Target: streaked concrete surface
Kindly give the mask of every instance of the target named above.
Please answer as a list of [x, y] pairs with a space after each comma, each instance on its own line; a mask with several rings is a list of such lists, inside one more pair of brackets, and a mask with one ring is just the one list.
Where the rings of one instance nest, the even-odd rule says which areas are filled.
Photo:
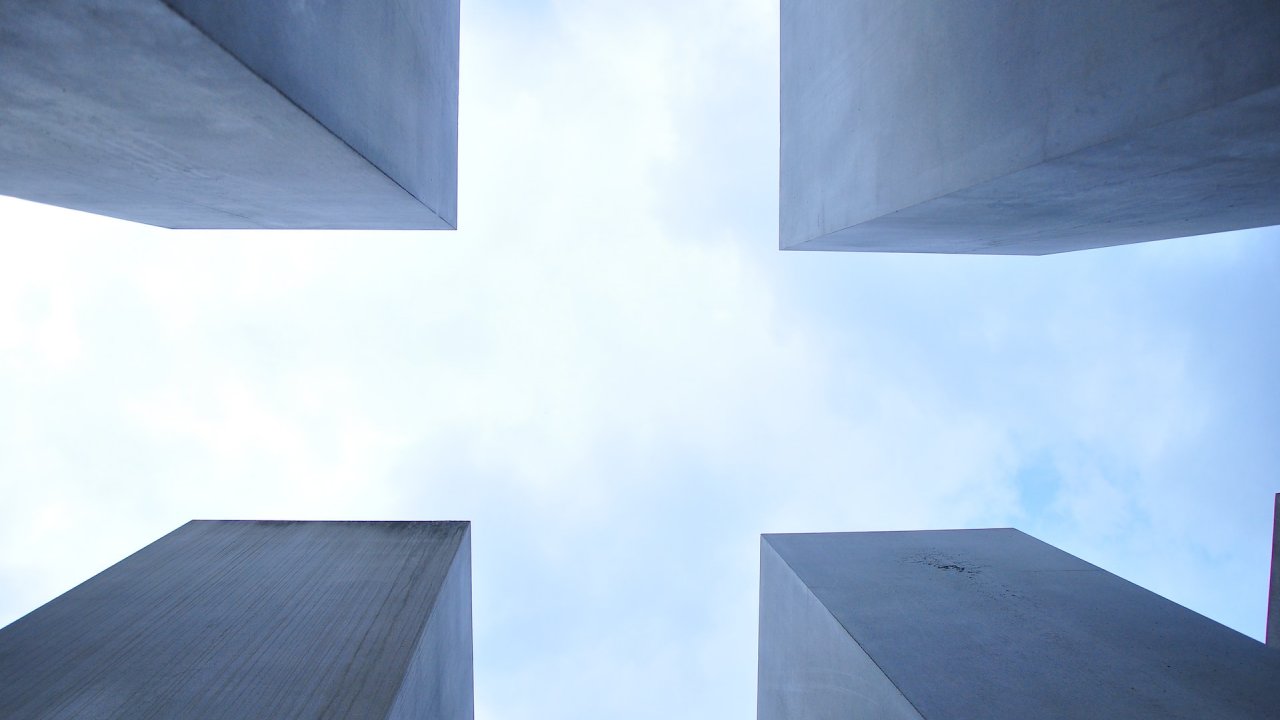
[[0, 631], [0, 718], [51, 718], [437, 718], [441, 720], [469, 720], [473, 717], [469, 527], [466, 522], [312, 522], [192, 521]]
[[0, 10], [0, 194], [171, 228], [451, 229], [456, 223], [458, 0], [401, 0], [396, 2], [182, 3], [182, 8], [207, 25], [213, 39], [160, 0], [4, 0]]
[[882, 709], [897, 690], [920, 717], [936, 720], [982, 718], [1005, 720], [1127, 718], [1158, 719], [1273, 719], [1280, 705], [1280, 652], [1013, 529], [992, 530], [765, 535], [762, 547], [759, 714], [761, 720], [805, 720], [853, 717], [914, 717], [899, 702], [893, 715]]
[[1280, 5], [1270, 0], [1081, 0], [1069, 3], [1016, 0], [920, 0], [913, 2], [782, 0], [780, 247], [786, 249], [1013, 254], [1039, 254], [1280, 224]]

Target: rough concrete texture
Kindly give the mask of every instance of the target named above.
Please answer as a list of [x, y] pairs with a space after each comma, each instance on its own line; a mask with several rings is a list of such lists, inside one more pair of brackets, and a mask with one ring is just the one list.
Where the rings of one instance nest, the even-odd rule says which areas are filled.
[[[424, 0], [377, 3], [392, 15], [374, 17], [369, 3], [210, 3], [186, 2], [182, 8], [208, 23], [217, 43], [160, 0], [5, 0], [0, 11], [0, 194], [172, 228], [323, 228], [450, 229], [456, 224], [457, 0]], [[218, 43], [245, 51], [249, 68]], [[255, 42], [273, 49], [264, 61], [255, 54]], [[358, 57], [351, 47], [368, 49]]]
[[921, 0], [914, 2], [783, 0], [782, 9], [780, 246], [785, 249], [1019, 254], [1029, 255], [1280, 224], [1280, 5], [1272, 0], [1083, 0], [1068, 3], [1016, 0]]
[[[764, 536], [762, 550], [759, 709], [760, 720], [807, 720], [843, 717], [1016, 720], [1121, 718], [1200, 719], [1274, 718], [1280, 705], [1280, 652], [1014, 529], [961, 531], [837, 533]], [[910, 706], [910, 711], [894, 698], [895, 689]]]
[[225, 718], [234, 719], [336, 718], [469, 720], [473, 717], [469, 526], [468, 522], [193, 522], [185, 525], [0, 631], [0, 716], [9, 719]]
[[1266, 643], [1270, 646], [1280, 648], [1280, 492], [1275, 497], [1273, 536], [1267, 624], [1266, 629]]

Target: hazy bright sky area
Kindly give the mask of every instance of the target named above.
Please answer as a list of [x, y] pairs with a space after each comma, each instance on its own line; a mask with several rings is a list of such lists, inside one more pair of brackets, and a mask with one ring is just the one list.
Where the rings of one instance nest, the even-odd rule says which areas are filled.
[[777, 0], [561, 0], [539, 3], [463, 2], [459, 232], [173, 232], [0, 197], [0, 625], [11, 621], [191, 518], [472, 519], [477, 716], [483, 720], [754, 717], [759, 533], [1015, 526], [1257, 638], [1263, 635], [1273, 494], [1280, 486], [1280, 329], [1280, 228], [1036, 258], [777, 252]]

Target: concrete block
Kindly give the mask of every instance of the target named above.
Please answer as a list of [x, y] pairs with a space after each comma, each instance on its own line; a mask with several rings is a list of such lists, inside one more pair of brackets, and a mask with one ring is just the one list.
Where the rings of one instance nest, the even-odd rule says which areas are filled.
[[0, 11], [0, 194], [172, 228], [329, 228], [452, 229], [456, 224], [459, 0], [324, 0], [317, 2], [261, 2], [219, 0], [5, 0]]
[[912, 0], [782, 0], [780, 245], [783, 249], [1010, 254], [1032, 255], [1280, 224], [1280, 4], [1270, 0], [1077, 0]]
[[1110, 718], [1151, 719], [1258, 719], [1275, 717], [1280, 706], [1280, 652], [1014, 529], [769, 535], [762, 537], [758, 714], [759, 720], [808, 720], [844, 718], [1055, 720]]
[[307, 718], [471, 720], [473, 713], [469, 523], [462, 522], [260, 522], [192, 521], [0, 631], [0, 718], [21, 719], [225, 718], [229, 720]]

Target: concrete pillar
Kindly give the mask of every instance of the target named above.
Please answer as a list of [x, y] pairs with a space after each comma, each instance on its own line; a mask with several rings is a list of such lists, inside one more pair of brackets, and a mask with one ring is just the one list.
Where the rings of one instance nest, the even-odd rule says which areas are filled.
[[171, 228], [354, 228], [451, 229], [456, 226], [459, 0], [344, 0], [340, 3], [231, 0], [7, 0], [0, 2], [0, 194]]
[[1280, 224], [1280, 11], [1280, 2], [1265, 0], [781, 0], [781, 160], [780, 245], [783, 249], [1008, 254], [1040, 254]]
[[767, 535], [762, 537], [758, 711], [759, 720], [824, 720], [831, 718], [1042, 720], [1151, 719], [1234, 720], [1274, 718], [1280, 705], [1280, 652], [1018, 531], [994, 530]]
[[0, 716], [9, 720], [180, 718], [269, 720], [325, 718], [471, 720], [473, 713], [469, 523], [459, 522], [228, 522], [192, 521], [0, 630]]

